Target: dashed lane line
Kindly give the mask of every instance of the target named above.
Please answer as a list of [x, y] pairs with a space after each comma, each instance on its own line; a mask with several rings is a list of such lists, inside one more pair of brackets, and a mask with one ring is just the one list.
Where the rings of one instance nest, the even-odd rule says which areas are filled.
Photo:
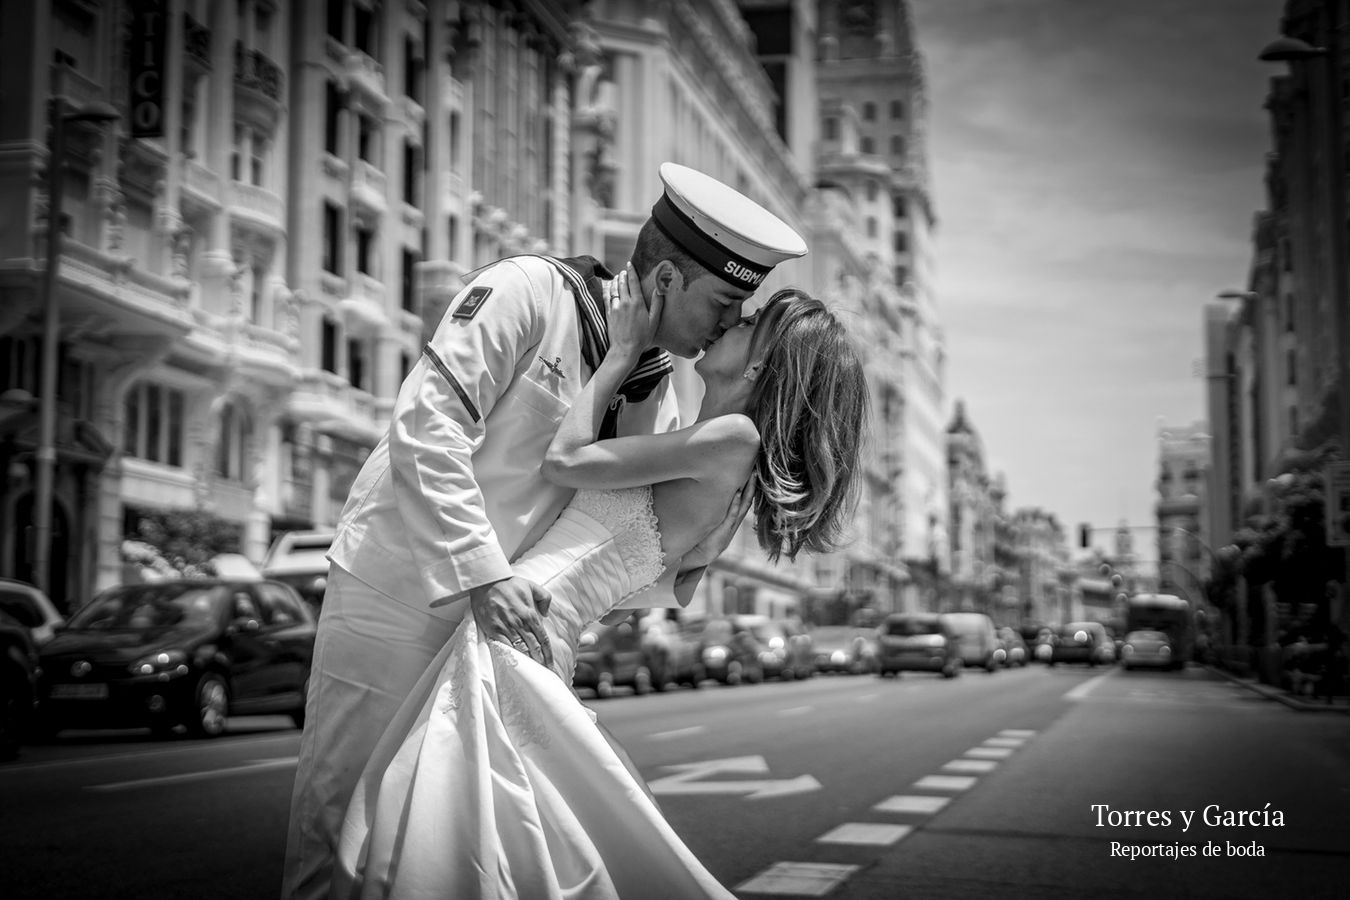
[[779, 862], [734, 888], [736, 892], [799, 896], [825, 896], [861, 867], [854, 865], [802, 862]]
[[983, 774], [992, 771], [998, 766], [998, 762], [991, 760], [961, 758], [944, 763], [942, 770], [946, 772], [959, 772]]
[[209, 780], [241, 774], [280, 768], [294, 767], [298, 761], [298, 756], [251, 761], [237, 766], [216, 769], [93, 785], [87, 786], [87, 790], [102, 792], [112, 792], [142, 788]]
[[981, 746], [972, 748], [966, 751], [965, 756], [971, 758], [995, 760], [1009, 758], [1015, 750], [1011, 747], [991, 747]]
[[910, 813], [928, 815], [938, 812], [950, 802], [950, 798], [946, 797], [929, 795], [902, 795], [893, 796], [882, 801], [872, 807], [875, 811], [887, 813]]
[[677, 729], [653, 733], [647, 737], [651, 740], [664, 740], [690, 736], [702, 733], [706, 730], [706, 726], [698, 725]]
[[873, 823], [852, 822], [843, 824], [816, 838], [817, 843], [877, 846], [890, 846], [907, 836], [913, 831], [913, 826]]
[[914, 783], [913, 787], [925, 790], [936, 790], [957, 792], [966, 790], [973, 786], [979, 780], [973, 776], [941, 775], [929, 775], [921, 778]]

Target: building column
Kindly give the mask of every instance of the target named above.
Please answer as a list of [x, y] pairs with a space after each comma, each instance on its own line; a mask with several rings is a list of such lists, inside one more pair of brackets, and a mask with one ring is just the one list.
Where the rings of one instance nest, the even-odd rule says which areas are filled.
[[207, 167], [219, 175], [221, 190], [219, 197], [222, 209], [211, 217], [207, 238], [207, 247], [201, 255], [201, 304], [209, 313], [224, 314], [232, 307], [232, 279], [234, 267], [230, 243], [230, 219], [228, 202], [231, 192], [229, 162], [234, 140], [234, 47], [237, 36], [236, 4], [228, 3], [211, 4], [212, 70], [208, 104], [202, 115], [202, 124], [207, 136], [205, 160]]

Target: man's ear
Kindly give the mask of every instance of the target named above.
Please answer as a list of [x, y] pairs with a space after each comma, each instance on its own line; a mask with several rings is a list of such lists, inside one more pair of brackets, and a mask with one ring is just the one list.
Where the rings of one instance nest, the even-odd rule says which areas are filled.
[[683, 285], [683, 278], [675, 264], [669, 260], [661, 260], [654, 269], [654, 289], [666, 292], [680, 289]]

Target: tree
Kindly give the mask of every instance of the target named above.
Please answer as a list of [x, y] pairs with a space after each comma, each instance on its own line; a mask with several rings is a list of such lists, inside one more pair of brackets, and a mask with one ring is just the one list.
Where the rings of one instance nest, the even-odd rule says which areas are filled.
[[[153, 549], [173, 573], [182, 576], [211, 574], [210, 561], [220, 553], [239, 553], [242, 534], [241, 526], [201, 509], [150, 510], [127, 507], [125, 517], [127, 542], [138, 542]], [[144, 554], [140, 548], [134, 548], [132, 552]], [[141, 562], [133, 558], [126, 561]]]

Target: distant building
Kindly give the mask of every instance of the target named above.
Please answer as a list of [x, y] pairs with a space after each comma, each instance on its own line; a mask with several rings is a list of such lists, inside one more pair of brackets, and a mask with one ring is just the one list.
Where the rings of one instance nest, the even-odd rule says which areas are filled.
[[1001, 484], [986, 473], [983, 443], [967, 415], [964, 403], [958, 399], [953, 418], [947, 429], [950, 564], [950, 584], [947, 601], [953, 608], [975, 610], [989, 614], [1002, 624], [1013, 624], [1020, 604], [1016, 569], [1003, 569], [998, 559], [997, 547], [999, 522], [1003, 515]]
[[1038, 508], [1019, 508], [1011, 515], [1019, 567], [1018, 579], [1022, 604], [1022, 620], [1029, 623], [1060, 623], [1071, 621], [1081, 613], [1081, 607], [1074, 602], [1072, 586], [1077, 577], [1071, 569], [1065, 532], [1055, 515]]
[[1211, 443], [1208, 427], [1202, 422], [1189, 426], [1163, 428], [1159, 433], [1159, 472], [1156, 484], [1157, 493], [1158, 591], [1182, 596], [1198, 609], [1204, 605], [1203, 583], [1209, 578], [1211, 563], [1209, 555], [1212, 539], [1205, 514]]

